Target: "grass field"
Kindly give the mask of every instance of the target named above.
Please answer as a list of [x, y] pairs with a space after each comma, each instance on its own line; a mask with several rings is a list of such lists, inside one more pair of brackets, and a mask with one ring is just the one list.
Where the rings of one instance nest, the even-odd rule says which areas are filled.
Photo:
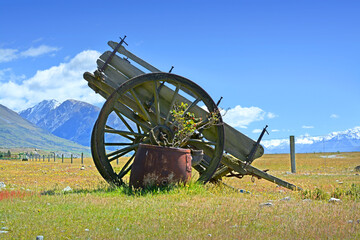
[[[360, 175], [353, 169], [360, 164], [360, 153], [344, 153], [328, 154], [296, 154], [297, 174], [290, 174], [290, 164], [289, 155], [266, 155], [254, 162], [254, 166], [260, 169], [270, 169], [269, 173], [304, 188], [303, 192], [293, 192], [264, 180], [251, 181], [251, 177], [246, 176], [242, 179], [226, 178], [225, 182], [235, 187], [247, 190], [250, 194], [240, 193], [225, 187], [192, 183], [182, 187], [145, 191], [136, 193], [125, 187], [116, 189], [110, 188], [97, 171], [91, 159], [85, 159], [83, 171], [78, 158], [74, 164], [57, 162], [28, 162], [0, 160], [0, 182], [7, 184], [0, 192], [0, 239], [34, 239], [40, 234], [46, 239], [360, 239]], [[328, 201], [332, 197], [340, 198], [341, 202], [332, 203]], [[68, 192], [62, 192], [67, 185], [74, 190]]]

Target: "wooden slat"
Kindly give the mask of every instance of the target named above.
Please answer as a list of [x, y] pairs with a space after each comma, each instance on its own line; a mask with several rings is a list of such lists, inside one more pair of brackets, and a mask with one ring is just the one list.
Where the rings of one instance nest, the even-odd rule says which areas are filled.
[[83, 76], [86, 81], [88, 81], [89, 87], [93, 89], [96, 93], [100, 93], [105, 99], [107, 99], [115, 89], [113, 88], [109, 85], [101, 81], [98, 81], [94, 75], [92, 73], [86, 72]]
[[[121, 73], [115, 69], [111, 66], [109, 66], [105, 69], [104, 73], [116, 86], [116, 88], [120, 86], [123, 83], [129, 79], [129, 78], [125, 76]], [[97, 62], [98, 68], [102, 68], [100, 67], [105, 63], [100, 59], [98, 59]]]
[[[144, 72], [132, 65], [132, 64], [116, 55], [115, 55], [110, 62], [110, 66], [111, 65], [116, 69], [122, 73], [124, 75], [129, 78], [132, 78], [139, 75], [144, 74]], [[100, 58], [102, 60], [105, 62], [109, 57], [111, 53], [110, 51], [107, 51], [101, 55]]]
[[[130, 51], [126, 50], [124, 46], [120, 46], [120, 47], [118, 50], [118, 52], [122, 54], [140, 65], [145, 68], [151, 72], [161, 72], [161, 71], [153, 66], [142, 59], [138, 57], [132, 53]], [[118, 43], [111, 41], [109, 41], [108, 44], [114, 50]]]

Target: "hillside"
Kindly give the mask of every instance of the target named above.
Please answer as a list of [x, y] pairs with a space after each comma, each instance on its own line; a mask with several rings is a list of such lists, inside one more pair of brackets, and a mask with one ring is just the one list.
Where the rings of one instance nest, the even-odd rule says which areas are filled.
[[89, 152], [89, 148], [56, 136], [50, 133], [45, 130], [38, 127], [24, 119], [15, 112], [0, 104], [0, 147], [5, 148], [12, 148], [27, 147], [36, 148], [44, 150], [58, 151], [71, 152]]

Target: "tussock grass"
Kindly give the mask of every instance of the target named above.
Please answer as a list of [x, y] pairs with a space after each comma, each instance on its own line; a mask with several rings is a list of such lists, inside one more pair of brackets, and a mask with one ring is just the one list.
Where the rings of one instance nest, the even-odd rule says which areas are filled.
[[[43, 235], [45, 239], [246, 239], [360, 239], [360, 176], [353, 171], [354, 167], [360, 164], [360, 153], [341, 153], [346, 158], [324, 159], [321, 154], [297, 154], [297, 174], [290, 174], [290, 161], [288, 155], [266, 155], [253, 163], [259, 169], [270, 169], [270, 173], [302, 187], [304, 192], [293, 192], [263, 180], [251, 181], [251, 177], [245, 176], [242, 180], [226, 177], [225, 182], [238, 188], [248, 190], [251, 194], [243, 194], [223, 186], [203, 185], [194, 182], [184, 185], [161, 188], [153, 188], [137, 191], [128, 187], [113, 188], [102, 179], [90, 159], [85, 159], [85, 170], [80, 170], [81, 164], [37, 162], [0, 161], [0, 181], [7, 185], [5, 191], [20, 191], [26, 194], [0, 200], [0, 229], [5, 228], [8, 233], [0, 233], [0, 239], [34, 239], [39, 235]], [[330, 197], [341, 198], [341, 203], [328, 203]], [[69, 185], [74, 191], [64, 193], [63, 189]]]

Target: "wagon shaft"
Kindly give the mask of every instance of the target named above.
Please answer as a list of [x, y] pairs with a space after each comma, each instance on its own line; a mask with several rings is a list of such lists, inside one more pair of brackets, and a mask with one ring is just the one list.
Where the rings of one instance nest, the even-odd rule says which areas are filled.
[[[95, 164], [101, 174], [107, 181], [118, 184], [123, 184], [122, 178], [131, 170], [132, 156], [119, 172], [111, 163], [116, 157], [123, 156], [132, 151], [136, 151], [140, 143], [150, 143], [150, 135], [151, 129], [163, 129], [169, 126], [169, 115], [176, 101], [186, 103], [196, 116], [206, 120], [209, 112], [218, 111], [216, 105], [208, 94], [200, 87], [191, 81], [180, 76], [162, 72], [158, 69], [127, 50], [122, 45], [109, 40], [108, 44], [114, 51], [107, 51], [101, 55], [97, 61], [98, 70], [93, 73], [84, 72], [84, 79], [88, 81], [88, 86], [107, 100], [94, 127], [91, 146]], [[269, 180], [287, 188], [296, 189], [294, 185], [272, 176], [246, 163], [262, 156], [264, 152], [263, 146], [256, 146], [256, 142], [241, 133], [222, 121], [220, 116], [221, 126], [213, 127], [201, 131], [204, 140], [191, 139], [187, 145], [204, 151], [206, 155], [200, 165], [193, 166], [200, 174], [200, 179], [206, 182], [212, 177], [212, 181], [220, 181], [222, 177], [234, 171], [241, 175], [252, 175]], [[111, 118], [111, 114], [116, 114], [126, 127], [126, 131], [112, 128], [107, 123]], [[106, 136], [110, 134], [117, 134], [132, 141], [131, 143], [123, 142], [109, 142]], [[106, 146], [121, 146], [119, 150], [113, 151], [106, 150]], [[205, 103], [206, 110], [199, 106], [198, 102]], [[221, 160], [221, 164], [215, 163]]]

